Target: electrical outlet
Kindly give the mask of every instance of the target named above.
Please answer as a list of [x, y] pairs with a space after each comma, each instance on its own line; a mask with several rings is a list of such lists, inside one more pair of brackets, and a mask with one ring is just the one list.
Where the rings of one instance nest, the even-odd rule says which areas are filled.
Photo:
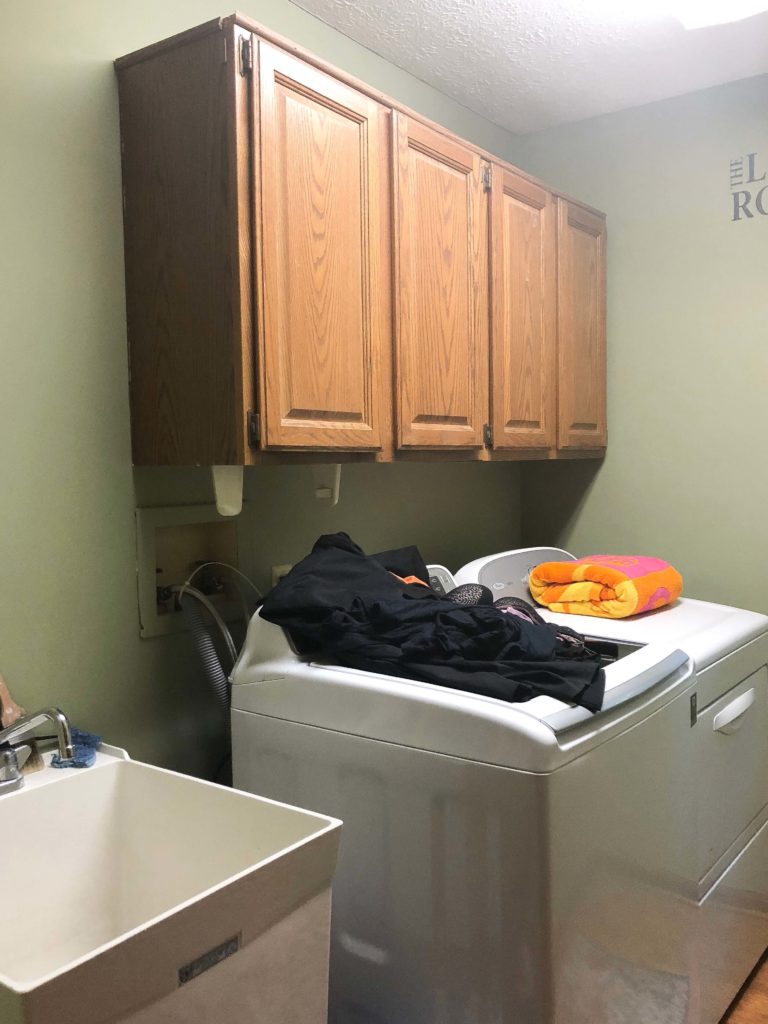
[[289, 571], [293, 568], [293, 564], [281, 564], [272, 566], [271, 569], [272, 586], [275, 586], [281, 578], [288, 574]]

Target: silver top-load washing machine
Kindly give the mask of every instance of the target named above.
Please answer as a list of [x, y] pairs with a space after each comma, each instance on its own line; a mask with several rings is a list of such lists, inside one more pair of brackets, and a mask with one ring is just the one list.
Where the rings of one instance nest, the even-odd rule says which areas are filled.
[[[344, 819], [341, 853], [334, 887], [330, 1021], [339, 1024], [715, 1024], [768, 942], [768, 617], [737, 609], [683, 598], [673, 606], [629, 621], [543, 614], [593, 637], [607, 659], [604, 709], [595, 715], [546, 696], [516, 704], [437, 686], [308, 660], [296, 654], [283, 630], [255, 615], [232, 679], [232, 737], [235, 786]], [[457, 572], [457, 582], [482, 582], [497, 596], [527, 594], [527, 570], [542, 561], [573, 557], [556, 549], [540, 548], [491, 555]]]

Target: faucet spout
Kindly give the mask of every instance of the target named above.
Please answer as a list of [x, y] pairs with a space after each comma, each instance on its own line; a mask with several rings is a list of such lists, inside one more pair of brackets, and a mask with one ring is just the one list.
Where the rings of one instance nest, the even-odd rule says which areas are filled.
[[35, 729], [46, 722], [51, 722], [56, 730], [59, 754], [62, 759], [68, 759], [73, 757], [74, 752], [72, 743], [70, 725], [66, 716], [59, 708], [49, 708], [20, 718], [10, 726], [0, 732], [0, 744], [11, 744], [25, 737]]

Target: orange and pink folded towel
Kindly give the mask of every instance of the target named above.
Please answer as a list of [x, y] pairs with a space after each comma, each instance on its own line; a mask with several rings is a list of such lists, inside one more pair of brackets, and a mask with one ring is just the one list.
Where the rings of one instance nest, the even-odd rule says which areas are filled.
[[621, 618], [646, 612], [674, 602], [682, 592], [682, 577], [670, 564], [658, 558], [639, 556], [592, 555], [575, 561], [548, 562], [538, 565], [529, 574], [529, 588], [535, 600], [552, 611], [615, 618]]

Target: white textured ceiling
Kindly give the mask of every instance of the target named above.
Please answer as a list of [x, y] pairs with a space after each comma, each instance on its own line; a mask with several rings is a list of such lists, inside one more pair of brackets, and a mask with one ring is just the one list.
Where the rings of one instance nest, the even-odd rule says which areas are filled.
[[631, 5], [620, 0], [295, 0], [297, 4], [333, 27], [497, 124], [517, 133], [530, 132], [768, 72], [768, 12], [730, 25], [687, 31], [671, 17], [658, 14], [664, 0], [647, 0], [643, 13], [628, 14]]

